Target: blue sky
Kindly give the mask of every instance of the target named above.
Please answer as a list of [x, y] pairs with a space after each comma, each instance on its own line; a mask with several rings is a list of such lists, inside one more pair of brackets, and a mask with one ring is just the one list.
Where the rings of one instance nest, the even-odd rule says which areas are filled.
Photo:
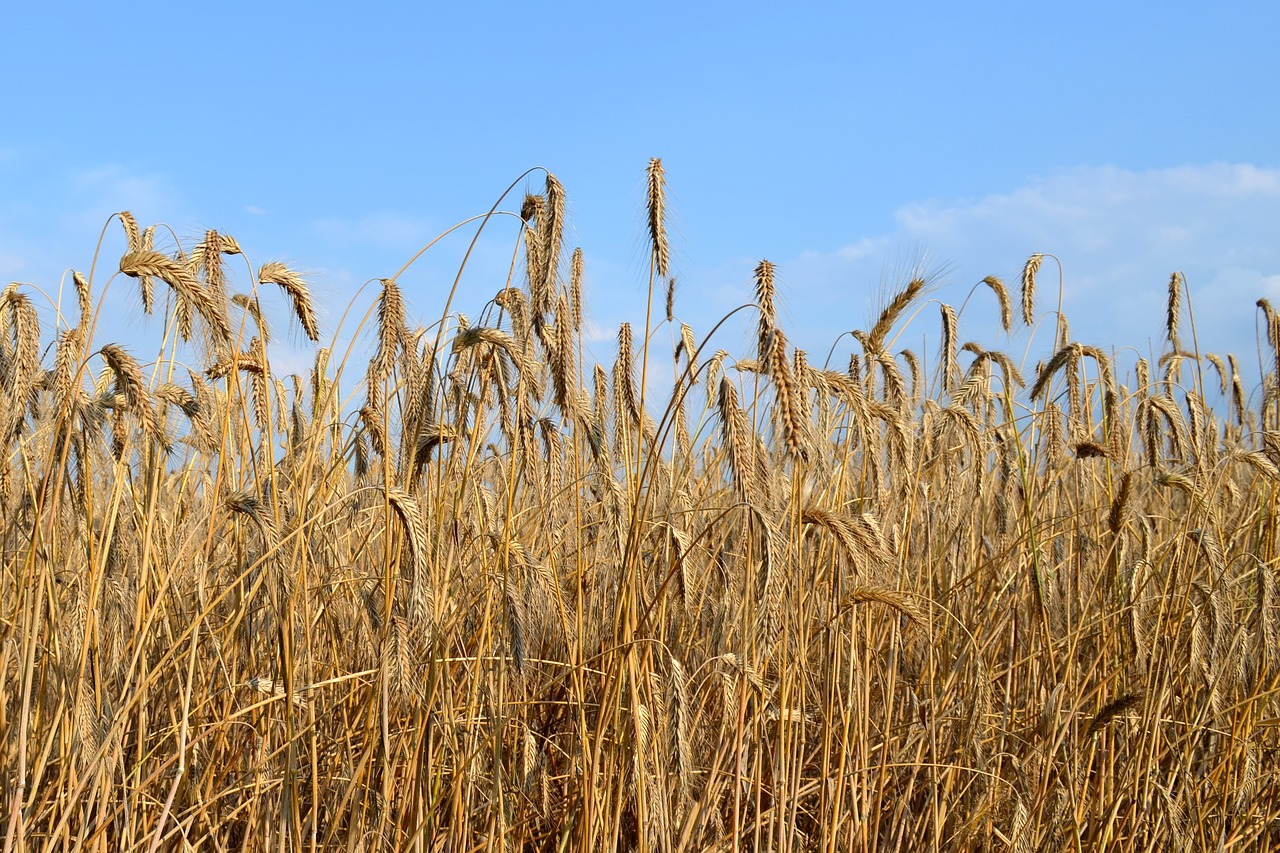
[[[751, 294], [751, 270], [764, 256], [778, 264], [785, 324], [792, 339], [822, 354], [840, 332], [868, 326], [896, 272], [920, 258], [941, 274], [935, 297], [959, 306], [975, 281], [994, 273], [1013, 283], [1030, 252], [1054, 252], [1065, 263], [1065, 306], [1077, 339], [1146, 353], [1162, 334], [1165, 285], [1173, 269], [1187, 273], [1204, 349], [1230, 349], [1256, 363], [1254, 300], [1280, 295], [1280, 56], [1274, 48], [1280, 7], [1270, 3], [811, 3], [785, 9], [773, 3], [526, 3], [461, 4], [17, 4], [8, 9], [0, 47], [5, 122], [0, 127], [0, 276], [55, 290], [65, 268], [88, 269], [102, 225], [113, 210], [131, 209], [143, 225], [163, 221], [188, 240], [213, 227], [236, 237], [254, 263], [280, 258], [309, 273], [332, 330], [361, 283], [390, 274], [442, 230], [487, 208], [527, 168], [543, 165], [556, 173], [569, 193], [569, 244], [585, 250], [589, 308], [605, 358], [618, 321], [644, 322], [643, 170], [650, 156], [663, 158], [670, 184], [671, 228], [681, 314], [701, 333]], [[434, 321], [466, 243], [454, 238], [436, 248], [403, 279], [415, 319]], [[459, 307], [474, 313], [502, 286], [514, 230], [503, 224], [484, 242], [464, 281]], [[997, 336], [989, 297], [978, 293], [961, 321], [961, 335], [1021, 354], [1028, 341]], [[113, 285], [113, 309], [98, 339], [133, 339], [138, 311], [133, 291]], [[937, 340], [937, 309], [926, 306], [901, 343]], [[719, 346], [743, 352], [747, 333], [731, 330]], [[104, 247], [111, 258], [124, 248], [116, 229]], [[1040, 308], [1050, 308], [1049, 278], [1044, 278]], [[1045, 357], [1047, 334], [1028, 360]]]

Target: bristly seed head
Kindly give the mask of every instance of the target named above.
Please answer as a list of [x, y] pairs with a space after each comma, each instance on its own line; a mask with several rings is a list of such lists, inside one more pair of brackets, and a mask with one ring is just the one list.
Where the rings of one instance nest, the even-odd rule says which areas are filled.
[[1024, 324], [1030, 327], [1034, 322], [1034, 301], [1036, 281], [1036, 276], [1043, 261], [1043, 254], [1035, 253], [1030, 256], [1023, 269], [1021, 282], [1022, 292], [1022, 312]]
[[669, 248], [665, 220], [665, 204], [666, 184], [661, 158], [651, 158], [647, 172], [648, 178], [647, 207], [649, 232], [652, 250], [652, 259], [656, 275], [660, 278], [667, 278], [669, 263]]

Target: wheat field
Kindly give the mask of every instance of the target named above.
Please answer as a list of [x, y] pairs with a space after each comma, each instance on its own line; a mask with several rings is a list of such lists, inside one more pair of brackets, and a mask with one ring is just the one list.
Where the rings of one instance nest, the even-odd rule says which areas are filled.
[[[1247, 393], [1236, 357], [1199, 351], [1182, 276], [1170, 276], [1163, 354], [1152, 362], [1075, 340], [1047, 293], [1063, 286], [1055, 257], [1033, 254], [1015, 287], [988, 276], [958, 309], [934, 299], [925, 276], [899, 281], [835, 370], [791, 345], [777, 318], [774, 265], [758, 262], [755, 301], [734, 313], [756, 330], [737, 356], [681, 321], [671, 277], [662, 163], [650, 161], [646, 197], [649, 313], [620, 327], [612, 365], [588, 358], [583, 341], [583, 252], [564, 243], [565, 188], [548, 172], [541, 193], [508, 194], [469, 227], [510, 236], [512, 275], [495, 294], [459, 287], [431, 305], [408, 305], [396, 277], [373, 281], [347, 310], [368, 350], [338, 351], [302, 277], [281, 262], [254, 263], [231, 236], [211, 231], [189, 246], [120, 212], [98, 246], [94, 267], [49, 290], [11, 284], [0, 297], [0, 513], [0, 771], [3, 851], [939, 850], [1250, 849], [1280, 842], [1276, 484], [1280, 481], [1280, 316], [1263, 299], [1255, 309], [1265, 331], [1261, 393]], [[146, 353], [106, 338], [97, 321], [107, 291], [136, 294], [162, 336]], [[964, 340], [961, 320], [984, 312], [1004, 329], [1035, 324], [1043, 348], [1025, 358]], [[308, 375], [278, 375], [269, 360], [270, 327], [312, 348]], [[937, 337], [936, 352], [894, 351], [907, 325]]]

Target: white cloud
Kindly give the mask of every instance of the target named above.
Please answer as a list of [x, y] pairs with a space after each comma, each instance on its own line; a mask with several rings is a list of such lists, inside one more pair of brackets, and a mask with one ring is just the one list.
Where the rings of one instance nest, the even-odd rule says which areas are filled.
[[349, 243], [362, 243], [402, 250], [425, 245], [435, 234], [436, 230], [428, 219], [392, 212], [384, 211], [355, 219], [329, 218], [318, 220], [315, 224], [316, 231], [328, 240], [338, 240]]
[[[873, 323], [885, 262], [899, 246], [921, 247], [928, 258], [949, 268], [934, 296], [958, 308], [974, 284], [989, 274], [1000, 275], [1016, 294], [1022, 264], [1032, 252], [1053, 253], [1064, 265], [1062, 301], [1075, 339], [1118, 349], [1132, 347], [1142, 354], [1161, 349], [1168, 278], [1175, 269], [1187, 276], [1201, 351], [1235, 352], [1244, 362], [1255, 353], [1255, 300], [1280, 296], [1280, 171], [1248, 165], [1213, 164], [1138, 171], [1110, 166], [1071, 168], [1008, 192], [962, 201], [925, 201], [905, 206], [896, 212], [894, 233], [862, 238], [832, 251], [806, 253], [779, 266], [795, 286], [789, 295], [793, 315], [801, 319], [811, 346], [830, 342], [839, 332]], [[961, 320], [961, 335], [996, 347], [994, 300], [978, 292]], [[1057, 307], [1057, 266], [1047, 260], [1038, 280], [1037, 314], [1043, 317]], [[937, 311], [924, 310], [916, 322], [931, 341], [938, 337]], [[1036, 344], [1031, 359], [1039, 358], [1044, 347]], [[1184, 308], [1184, 339], [1190, 329]]]
[[[173, 193], [164, 180], [158, 176], [135, 173], [115, 164], [73, 171], [67, 175], [62, 189], [69, 196], [68, 203], [52, 208], [68, 211], [60, 217], [63, 227], [69, 231], [92, 231], [95, 227], [99, 229], [111, 214], [124, 210], [131, 210], [143, 225], [165, 220], [173, 214]], [[72, 204], [70, 197], [78, 200]]]

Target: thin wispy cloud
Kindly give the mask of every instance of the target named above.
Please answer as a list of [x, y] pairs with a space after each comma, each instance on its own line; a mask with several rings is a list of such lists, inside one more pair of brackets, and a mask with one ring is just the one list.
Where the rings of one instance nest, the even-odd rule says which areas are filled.
[[[1169, 275], [1176, 270], [1187, 276], [1201, 349], [1254, 351], [1255, 299], [1280, 293], [1280, 171], [1248, 165], [1214, 164], [1136, 171], [1112, 167], [1084, 167], [1062, 171], [1007, 192], [969, 200], [923, 201], [907, 205], [896, 211], [894, 232], [858, 239], [833, 251], [809, 252], [779, 264], [794, 285], [789, 297], [793, 314], [808, 326], [811, 338], [865, 325], [887, 264], [901, 247], [918, 247], [931, 263], [947, 266], [937, 298], [957, 305], [980, 278], [994, 273], [1015, 287], [1023, 261], [1033, 252], [1053, 253], [1064, 265], [1062, 302], [1075, 338], [1105, 346], [1134, 347], [1145, 354], [1148, 341], [1160, 340]], [[1049, 261], [1042, 272], [1037, 312], [1054, 311], [1057, 301], [1057, 268]]]
[[434, 236], [437, 229], [431, 221], [423, 217], [390, 211], [384, 211], [351, 218], [327, 217], [314, 222], [314, 230], [320, 237], [349, 244], [366, 244], [406, 251], [422, 246]]

